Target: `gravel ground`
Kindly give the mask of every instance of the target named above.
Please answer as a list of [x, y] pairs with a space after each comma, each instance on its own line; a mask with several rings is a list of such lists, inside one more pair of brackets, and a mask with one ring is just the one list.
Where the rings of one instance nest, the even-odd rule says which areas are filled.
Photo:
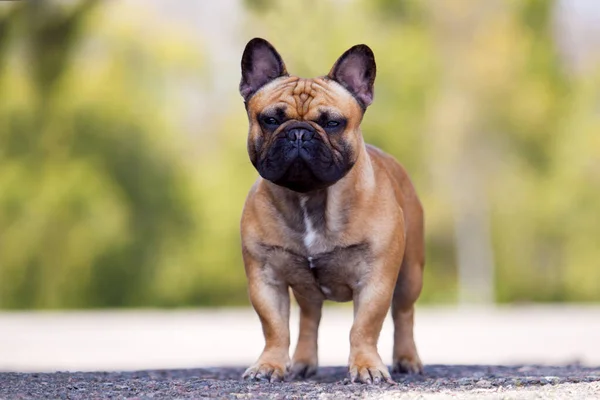
[[394, 375], [397, 385], [368, 386], [359, 384], [349, 384], [346, 379], [346, 367], [324, 367], [320, 369], [318, 375], [311, 380], [279, 383], [255, 382], [246, 382], [239, 380], [244, 368], [215, 368], [172, 370], [157, 370], [133, 372], [37, 373], [0, 373], [0, 399], [85, 399], [108, 398], [114, 399], [137, 398], [214, 398], [237, 399], [259, 398], [274, 399], [328, 399], [351, 398], [400, 399], [410, 398], [427, 399], [453, 398], [466, 399], [511, 399], [571, 398], [575, 399], [600, 398], [600, 368], [588, 368], [577, 365], [559, 367], [539, 366], [463, 366], [431, 365], [425, 367], [425, 374], [421, 376]]

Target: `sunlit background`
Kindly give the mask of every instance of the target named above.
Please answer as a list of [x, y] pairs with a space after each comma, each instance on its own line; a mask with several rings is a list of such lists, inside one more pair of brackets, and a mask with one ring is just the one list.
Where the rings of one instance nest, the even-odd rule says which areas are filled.
[[239, 240], [239, 219], [246, 194], [257, 175], [246, 155], [247, 119], [238, 90], [240, 57], [246, 42], [256, 35], [267, 39], [279, 50], [292, 74], [308, 77], [326, 74], [339, 55], [354, 44], [367, 43], [375, 52], [378, 70], [374, 101], [363, 121], [364, 138], [397, 157], [410, 172], [426, 210], [427, 257], [424, 289], [419, 304], [546, 302], [588, 302], [600, 300], [600, 2], [593, 0], [469, 0], [451, 1], [337, 0], [321, 1], [229, 0], [217, 1], [117, 0], [109, 1], [29, 1], [0, 3], [0, 309], [216, 306], [248, 304]]

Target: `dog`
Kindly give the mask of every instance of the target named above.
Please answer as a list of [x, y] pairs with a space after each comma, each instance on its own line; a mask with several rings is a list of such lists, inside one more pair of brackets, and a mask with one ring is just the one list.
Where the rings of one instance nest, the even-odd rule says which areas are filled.
[[[249, 122], [247, 149], [250, 160], [260, 176], [250, 190], [243, 209], [241, 221], [242, 252], [251, 303], [260, 319], [266, 344], [258, 360], [244, 372], [243, 379], [279, 381], [290, 378], [306, 378], [316, 373], [318, 364], [317, 339], [322, 307], [325, 300], [341, 302], [354, 301], [354, 320], [350, 332], [349, 377], [352, 382], [373, 383], [395, 383], [377, 351], [378, 338], [390, 305], [394, 324], [393, 372], [422, 373], [422, 366], [413, 337], [414, 304], [421, 292], [424, 263], [424, 234], [423, 209], [407, 172], [393, 157], [364, 142], [360, 126], [364, 113], [373, 100], [376, 66], [373, 51], [363, 43], [350, 48], [337, 60], [327, 76], [305, 79], [288, 74], [281, 56], [268, 41], [255, 37], [247, 43], [241, 61], [240, 93], [243, 97]], [[300, 309], [300, 325], [297, 345], [291, 361], [289, 355], [290, 287]]]

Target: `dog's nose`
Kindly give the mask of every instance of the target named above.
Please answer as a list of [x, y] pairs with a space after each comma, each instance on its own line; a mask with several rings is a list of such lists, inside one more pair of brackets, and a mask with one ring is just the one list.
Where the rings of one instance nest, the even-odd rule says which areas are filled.
[[311, 140], [314, 136], [314, 131], [308, 129], [302, 128], [294, 128], [287, 131], [287, 138], [292, 142], [307, 141]]

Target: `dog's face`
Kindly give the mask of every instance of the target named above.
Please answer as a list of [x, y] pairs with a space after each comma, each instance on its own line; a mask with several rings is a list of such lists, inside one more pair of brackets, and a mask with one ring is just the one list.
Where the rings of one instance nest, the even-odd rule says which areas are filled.
[[327, 76], [311, 79], [304, 79], [289, 75], [279, 54], [268, 42], [262, 39], [253, 39], [247, 45], [242, 58], [242, 77], [240, 85], [240, 92], [244, 98], [249, 120], [248, 151], [252, 163], [263, 178], [281, 186], [304, 193], [330, 186], [345, 176], [355, 163], [363, 145], [359, 127], [364, 112], [373, 99], [373, 86], [376, 68], [372, 51], [365, 45], [354, 46], [339, 58]]

